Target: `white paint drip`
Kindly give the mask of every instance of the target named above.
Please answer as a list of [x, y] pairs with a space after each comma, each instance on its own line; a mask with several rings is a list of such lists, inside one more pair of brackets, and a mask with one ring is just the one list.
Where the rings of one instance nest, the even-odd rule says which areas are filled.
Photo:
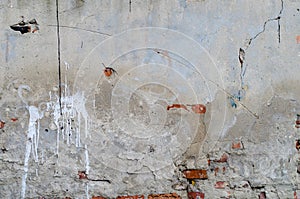
[[86, 143], [85, 146], [85, 165], [86, 169], [85, 170], [86, 174], [89, 174], [89, 168], [90, 170], [89, 162], [88, 149]]
[[42, 118], [42, 114], [39, 113], [39, 109], [37, 107], [33, 106], [29, 106], [28, 109], [30, 116], [29, 121], [27, 138], [26, 142], [26, 146], [24, 164], [24, 173], [22, 179], [22, 183], [21, 198], [25, 198], [26, 188], [26, 182], [28, 171], [28, 164], [30, 156], [31, 151], [32, 151], [35, 162], [39, 163], [38, 162], [38, 143], [37, 132], [39, 129], [40, 128], [37, 129], [37, 124], [38, 120]]
[[[59, 98], [57, 94], [53, 94], [50, 90], [49, 94], [50, 102], [43, 102], [46, 106], [45, 110], [41, 111], [42, 107], [29, 106], [27, 100], [23, 97], [22, 93], [24, 89], [30, 92], [30, 87], [27, 85], [20, 85], [18, 90], [18, 94], [25, 106], [30, 115], [29, 119], [28, 132], [27, 136], [26, 145], [24, 164], [24, 173], [22, 177], [21, 199], [25, 198], [26, 192], [26, 181], [28, 173], [28, 167], [31, 152], [35, 162], [39, 163], [38, 150], [40, 134], [39, 132], [40, 128], [40, 124], [39, 120], [44, 116], [43, 111], [47, 111], [48, 113], [52, 114], [53, 122], [57, 127], [56, 150], [56, 154], [59, 155], [59, 150], [60, 136], [63, 140], [67, 139], [66, 140], [68, 146], [74, 144], [72, 138], [73, 132], [76, 132], [75, 139], [75, 143], [76, 147], [81, 147], [81, 138], [80, 134], [81, 124], [81, 116], [84, 120], [85, 135], [86, 139], [89, 135], [88, 131], [89, 127], [89, 116], [85, 108], [85, 104], [86, 100], [83, 92], [79, 94], [79, 92], [72, 96], [66, 84], [64, 84], [64, 94], [61, 99], [62, 111], [60, 108]], [[84, 145], [85, 151], [85, 162], [86, 172], [88, 175], [90, 168], [89, 163], [88, 148], [86, 144]], [[88, 185], [86, 185], [86, 195], [89, 199], [88, 189]], [[44, 153], [42, 150], [42, 162], [44, 162]], [[69, 68], [69, 64], [65, 63], [67, 71]], [[38, 175], [38, 169], [36, 169], [36, 175]], [[67, 84], [67, 78], [65, 75], [65, 80]], [[75, 118], [77, 121], [75, 122]]]

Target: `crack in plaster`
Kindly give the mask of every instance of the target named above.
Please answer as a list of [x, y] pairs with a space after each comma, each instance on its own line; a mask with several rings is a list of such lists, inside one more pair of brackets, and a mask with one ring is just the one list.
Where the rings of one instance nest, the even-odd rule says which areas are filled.
[[277, 21], [278, 25], [278, 30], [277, 28], [278, 34], [278, 42], [280, 43], [281, 38], [280, 29], [280, 23], [281, 15], [283, 11], [284, 7], [284, 3], [283, 0], [281, 0], [281, 8], [278, 15], [274, 18], [270, 18], [264, 22], [263, 29], [254, 36], [255, 37], [250, 38], [250, 39], [245, 49], [246, 49], [251, 45], [252, 41], [253, 41], [261, 34], [265, 32], [266, 25], [271, 21]]
[[[101, 35], [112, 36], [112, 34], [110, 34], [98, 31], [87, 29], [74, 26], [60, 25], [58, 26], [61, 28], [67, 28], [71, 29], [80, 30], [93, 33], [99, 34]], [[50, 24], [46, 26], [53, 27], [57, 27], [57, 25]]]

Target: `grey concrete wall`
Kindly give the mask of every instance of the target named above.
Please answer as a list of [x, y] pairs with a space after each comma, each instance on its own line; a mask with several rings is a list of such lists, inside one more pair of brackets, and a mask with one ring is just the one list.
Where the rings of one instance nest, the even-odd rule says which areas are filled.
[[[59, 1], [61, 77], [62, 82], [61, 111], [59, 100], [57, 27], [56, 1], [40, 0], [2, 0], [0, 4], [0, 42], [0, 119], [2, 123], [0, 134], [0, 198], [52, 198], [56, 197], [87, 198], [98, 196], [109, 198], [125, 195], [143, 195], [175, 192], [183, 198], [187, 198], [187, 187], [205, 193], [205, 198], [263, 198], [265, 193], [267, 198], [300, 198], [299, 175], [297, 171], [299, 159], [296, 145], [300, 132], [295, 126], [296, 114], [300, 112], [299, 66], [300, 30], [299, 26], [300, 2], [295, 0], [235, 1], [177, 0], [121, 0], [73, 0]], [[20, 20], [23, 15], [27, 21], [36, 18], [39, 28], [38, 32], [22, 34], [9, 28]], [[187, 169], [205, 169], [208, 173], [208, 180], [188, 181], [181, 172]], [[194, 113], [191, 105], [204, 104], [207, 110], [205, 114]], [[103, 74], [103, 64], [115, 69], [117, 73], [107, 77]], [[181, 108], [167, 110], [167, 105], [184, 104], [188, 110]], [[228, 159], [218, 162], [224, 153]]]

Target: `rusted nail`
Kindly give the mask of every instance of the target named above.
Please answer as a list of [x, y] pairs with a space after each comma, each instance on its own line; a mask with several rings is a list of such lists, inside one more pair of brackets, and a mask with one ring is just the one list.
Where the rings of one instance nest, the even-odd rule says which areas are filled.
[[117, 70], [114, 70], [114, 69], [110, 67], [106, 67], [104, 64], [104, 63], [101, 64], [104, 66], [104, 70], [103, 71], [105, 76], [108, 77], [109, 77], [113, 74], [119, 74], [115, 71]]

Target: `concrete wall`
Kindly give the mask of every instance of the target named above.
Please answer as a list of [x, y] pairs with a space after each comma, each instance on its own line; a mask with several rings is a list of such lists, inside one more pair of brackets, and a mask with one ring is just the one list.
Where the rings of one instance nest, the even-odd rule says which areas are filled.
[[[191, 191], [204, 193], [206, 198], [300, 198], [299, 176], [300, 170], [298, 148], [299, 129], [294, 125], [300, 110], [299, 66], [300, 31], [299, 26], [300, 2], [296, 0], [269, 0], [261, 1], [151, 0], [74, 0], [58, 1], [60, 32], [57, 36], [56, 2], [47, 0], [2, 0], [0, 4], [1, 25], [0, 71], [0, 148], [0, 198], [91, 198], [95, 196], [110, 198], [127, 195], [140, 195], [174, 193], [185, 199]], [[23, 15], [27, 21], [36, 18], [39, 28], [38, 32], [22, 34], [9, 28], [20, 20]], [[203, 179], [190, 179], [185, 171], [190, 169], [201, 169], [207, 172]], [[60, 47], [62, 94], [59, 100], [58, 63], [58, 36], [61, 43]], [[108, 77], [104, 76], [102, 63], [118, 72]], [[195, 113], [195, 104], [206, 105], [206, 114]], [[182, 108], [166, 109], [171, 104], [183, 104]]]

